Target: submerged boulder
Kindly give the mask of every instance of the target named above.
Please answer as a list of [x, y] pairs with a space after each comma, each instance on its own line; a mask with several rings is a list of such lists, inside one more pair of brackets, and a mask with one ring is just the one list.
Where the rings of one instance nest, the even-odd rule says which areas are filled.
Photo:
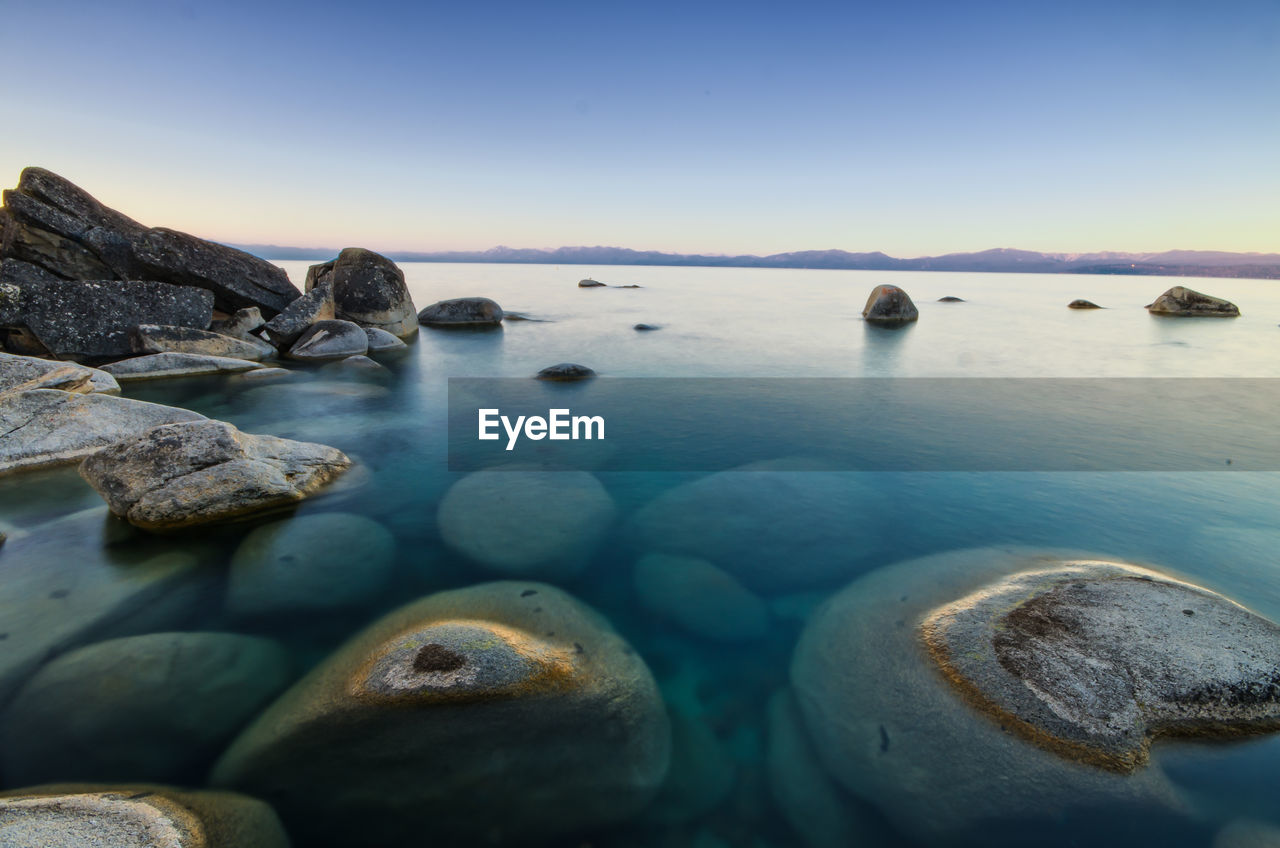
[[277, 347], [285, 348], [291, 345], [314, 324], [336, 319], [331, 282], [318, 283], [303, 295], [293, 301], [282, 311], [264, 325], [264, 333]]
[[441, 301], [424, 308], [418, 315], [419, 323], [432, 326], [493, 326], [500, 325], [504, 316], [502, 308], [490, 298], [470, 297]]
[[671, 620], [692, 634], [719, 642], [739, 642], [760, 639], [768, 633], [770, 611], [761, 599], [741, 585], [732, 575], [702, 559], [652, 553], [640, 559], [634, 568], [633, 579], [637, 599], [647, 611]]
[[338, 449], [317, 444], [243, 433], [225, 422], [205, 420], [154, 428], [133, 439], [120, 442], [89, 456], [80, 466], [80, 474], [103, 496], [113, 513], [144, 529], [162, 531], [234, 519], [294, 504], [319, 490], [351, 466], [350, 460]]
[[198, 329], [150, 324], [141, 324], [134, 329], [131, 336], [134, 352], [141, 354], [173, 352], [259, 361], [275, 355], [275, 349], [264, 341], [251, 337], [241, 338]]
[[262, 340], [252, 333], [263, 327], [265, 322], [258, 307], [246, 307], [238, 310], [227, 318], [213, 321], [209, 329], [213, 332], [253, 342], [258, 342]]
[[900, 324], [916, 321], [919, 316], [918, 310], [906, 292], [898, 287], [890, 285], [882, 285], [875, 288], [871, 293], [862, 312], [863, 317], [867, 322], [886, 324]]
[[589, 367], [574, 363], [562, 363], [541, 369], [535, 377], [541, 380], [568, 382], [589, 379], [596, 376], [596, 372]]
[[389, 259], [371, 251], [360, 248], [346, 248], [335, 259], [309, 268], [304, 288], [309, 291], [320, 285], [327, 285], [331, 288], [336, 317], [362, 326], [381, 329], [399, 338], [407, 337], [417, 332], [416, 310], [406, 284], [403, 272]]
[[1101, 309], [1102, 307], [1086, 299], [1076, 299], [1067, 304], [1068, 308], [1082, 310]]
[[[70, 280], [149, 280], [171, 285], [196, 287], [211, 292], [216, 306], [226, 312], [255, 305], [274, 315], [300, 294], [281, 268], [242, 251], [169, 229], [146, 227], [97, 201], [83, 190], [58, 175], [40, 168], [25, 168], [16, 189], [3, 192], [4, 208], [0, 210], [1, 258], [28, 263], [58, 277]], [[181, 323], [154, 316], [142, 320], [157, 323]]]
[[287, 355], [291, 359], [310, 362], [326, 362], [344, 359], [351, 356], [363, 356], [368, 350], [368, 338], [363, 329], [353, 322], [342, 320], [319, 321], [305, 331], [290, 348]]
[[213, 771], [213, 784], [238, 788], [272, 804], [298, 839], [308, 844], [392, 846], [421, 843], [538, 845], [629, 818], [649, 803], [667, 774], [670, 742], [668, 720], [656, 684], [643, 661], [600, 615], [553, 586], [526, 582], [496, 582], [435, 594], [385, 616], [347, 643], [277, 701], [230, 747]]
[[202, 376], [237, 373], [262, 367], [258, 361], [192, 353], [171, 352], [138, 356], [103, 365], [102, 370], [121, 382], [155, 379]]
[[1201, 293], [1182, 286], [1174, 286], [1162, 294], [1154, 301], [1145, 307], [1151, 314], [1184, 316], [1239, 317], [1240, 311], [1236, 305], [1226, 300]]

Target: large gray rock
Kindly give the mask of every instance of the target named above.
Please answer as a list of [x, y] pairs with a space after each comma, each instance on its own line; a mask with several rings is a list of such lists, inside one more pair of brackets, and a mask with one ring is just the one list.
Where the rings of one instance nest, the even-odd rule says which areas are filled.
[[102, 370], [121, 382], [156, 379], [215, 375], [220, 374], [233, 374], [262, 367], [258, 361], [192, 353], [180, 353], [174, 352], [132, 357], [102, 366]]
[[381, 329], [399, 338], [408, 337], [417, 332], [416, 310], [401, 270], [390, 260], [374, 252], [359, 248], [346, 248], [334, 260], [310, 267], [304, 286], [307, 291], [326, 283], [331, 286], [336, 317], [362, 326]]
[[332, 287], [331, 283], [325, 282], [315, 286], [293, 301], [281, 312], [265, 324], [264, 331], [271, 342], [282, 348], [289, 347], [314, 324], [336, 319]]
[[384, 617], [343, 646], [269, 708], [229, 749], [213, 771], [213, 784], [239, 788], [272, 804], [301, 843], [333, 845], [400, 846], [427, 841], [444, 845], [569, 843], [569, 835], [628, 819], [655, 795], [667, 772], [670, 740], [666, 712], [648, 667], [602, 617], [552, 585], [523, 582], [497, 582], [432, 595]]
[[[70, 182], [42, 168], [27, 168], [22, 172], [17, 189], [4, 192], [3, 233], [0, 237], [0, 257], [28, 263], [62, 278], [72, 280], [146, 280], [199, 288], [211, 292], [219, 309], [228, 312], [253, 305], [274, 316], [300, 294], [280, 267], [238, 250], [168, 229], [148, 228], [107, 207]], [[155, 316], [145, 320], [169, 324], [180, 323]]]
[[102, 495], [113, 512], [140, 528], [161, 531], [228, 520], [289, 506], [313, 494], [350, 467], [350, 461], [341, 451], [324, 445], [242, 433], [226, 422], [208, 420], [156, 427], [135, 438], [112, 445], [83, 460], [79, 473]]
[[425, 325], [436, 326], [493, 326], [500, 325], [504, 316], [502, 308], [492, 299], [480, 297], [470, 297], [441, 301], [424, 308], [418, 315], [418, 322]]
[[766, 636], [769, 626], [769, 610], [761, 599], [741, 585], [732, 575], [702, 559], [652, 553], [640, 559], [634, 569], [633, 580], [637, 598], [644, 608], [655, 615], [671, 620], [692, 634], [716, 641], [727, 642], [751, 641]]
[[235, 733], [290, 682], [290, 663], [284, 650], [272, 640], [227, 633], [165, 632], [107, 640], [66, 653], [44, 666], [14, 698], [3, 718], [0, 757], [4, 778], [9, 785], [27, 785], [56, 780], [140, 780], [195, 783]]
[[152, 323], [201, 329], [210, 326], [213, 307], [213, 296], [203, 289], [152, 282], [96, 280], [20, 284], [16, 307], [0, 312], [0, 326], [24, 328], [52, 355], [62, 359], [97, 360], [128, 355], [134, 352], [130, 333], [138, 324]]
[[919, 316], [918, 309], [904, 290], [893, 285], [882, 285], [875, 288], [869, 296], [862, 313], [865, 320], [872, 323], [889, 324], [900, 324], [916, 321]]
[[1142, 568], [1110, 562], [1072, 561], [1007, 577], [930, 612], [920, 630], [934, 660], [958, 690], [1015, 731], [1061, 755], [1120, 772], [1130, 772], [1146, 764], [1151, 740], [1159, 735], [1224, 737], [1280, 729], [1280, 627], [1209, 590]]
[[199, 329], [148, 324], [143, 324], [136, 327], [131, 335], [134, 352], [141, 354], [164, 353], [173, 352], [256, 361], [260, 361], [275, 355], [275, 348], [263, 341], [252, 337], [240, 338]]
[[1154, 301], [1145, 307], [1153, 314], [1179, 316], [1239, 317], [1240, 311], [1235, 304], [1220, 298], [1203, 294], [1182, 286], [1174, 286], [1162, 294]]
[[119, 386], [109, 374], [99, 370], [72, 363], [4, 353], [0, 353], [0, 393], [38, 389], [57, 389], [74, 393], [119, 392]]
[[802, 633], [792, 661], [791, 679], [807, 732], [826, 770], [844, 789], [875, 804], [897, 828], [925, 844], [966, 843], [995, 822], [1017, 820], [1050, 828], [1068, 811], [1088, 818], [1089, 810], [1120, 810], [1133, 815], [1175, 816], [1185, 805], [1157, 764], [1132, 774], [1121, 774], [1061, 757], [1026, 739], [969, 702], [943, 674], [926, 649], [919, 627], [935, 610], [1010, 575], [1059, 565], [1070, 553], [988, 548], [939, 554], [878, 569], [853, 582], [817, 610]]
[[176, 790], [168, 786], [140, 784], [52, 784], [0, 793], [0, 846], [7, 848], [205, 848], [289, 848], [290, 842], [275, 813], [263, 802], [230, 792]]
[[362, 356], [367, 352], [368, 338], [363, 329], [353, 322], [342, 320], [319, 321], [304, 332], [290, 348], [287, 355], [291, 359], [310, 362], [325, 362], [338, 360], [353, 356]]
[[72, 463], [108, 445], [139, 435], [149, 429], [162, 424], [203, 420], [203, 416], [183, 409], [116, 397], [103, 393], [81, 394], [52, 389], [0, 393], [0, 475], [12, 472]]

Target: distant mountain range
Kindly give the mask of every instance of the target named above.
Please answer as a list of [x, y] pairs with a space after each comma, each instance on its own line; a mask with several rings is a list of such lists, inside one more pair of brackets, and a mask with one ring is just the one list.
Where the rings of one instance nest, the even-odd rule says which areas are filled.
[[[959, 253], [907, 259], [894, 258], [881, 252], [855, 253], [842, 250], [801, 251], [763, 256], [683, 254], [633, 250], [615, 247], [564, 247], [553, 249], [519, 249], [500, 246], [485, 251], [393, 252], [386, 254], [394, 261], [582, 265], [643, 265], [860, 270], [906, 270], [1149, 275], [1263, 278], [1280, 279], [1280, 254], [1239, 253], [1179, 250], [1156, 253], [1105, 252], [1081, 254], [1047, 253], [1000, 248], [973, 253]], [[328, 260], [339, 250], [251, 244], [234, 246], [268, 260]]]

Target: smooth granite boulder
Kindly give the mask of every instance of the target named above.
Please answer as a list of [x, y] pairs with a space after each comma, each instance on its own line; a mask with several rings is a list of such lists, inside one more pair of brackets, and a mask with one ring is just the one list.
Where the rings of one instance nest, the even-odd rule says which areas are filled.
[[226, 422], [205, 420], [154, 428], [133, 439], [123, 441], [95, 453], [81, 463], [80, 474], [103, 496], [112, 512], [144, 530], [163, 531], [229, 520], [293, 505], [315, 493], [350, 467], [351, 462], [342, 452], [328, 446], [241, 432]]
[[98, 281], [61, 281], [54, 283], [25, 283], [20, 285], [16, 307], [0, 312], [0, 326], [26, 329], [46, 351], [59, 359], [96, 360], [129, 355], [134, 352], [131, 331], [140, 324], [151, 323], [202, 329], [210, 326], [214, 297], [202, 289], [152, 282]]
[[37, 672], [14, 698], [0, 724], [0, 771], [9, 785], [27, 785], [56, 780], [141, 780], [171, 782], [200, 782], [209, 765], [242, 726], [291, 682], [290, 663], [283, 648], [271, 640], [229, 633], [165, 632], [107, 640], [63, 654]]
[[55, 389], [39, 389], [28, 391], [0, 393], [0, 474], [73, 463], [106, 446], [138, 435], [160, 424], [205, 420], [203, 416], [187, 410], [117, 397], [104, 393], [72, 393]]
[[263, 329], [267, 337], [280, 348], [286, 348], [294, 344], [303, 333], [316, 323], [334, 320], [336, 316], [331, 282], [324, 282], [314, 286], [303, 295], [292, 302], [281, 312], [265, 324]]
[[574, 843], [569, 836], [630, 818], [653, 798], [667, 773], [670, 743], [668, 720], [658, 689], [645, 663], [601, 616], [554, 586], [525, 582], [496, 582], [434, 594], [383, 617], [348, 642], [278, 700], [230, 747], [213, 771], [213, 785], [234, 787], [272, 803], [300, 843], [330, 846], [401, 846], [426, 842], [445, 845]]
[[230, 792], [180, 790], [165, 786], [140, 784], [51, 784], [0, 793], [0, 846], [11, 848], [201, 848], [289, 848], [290, 842], [272, 808], [260, 801]]
[[610, 529], [616, 517], [616, 506], [611, 496], [591, 473], [576, 471], [487, 470], [472, 473], [455, 482], [440, 502], [437, 519], [441, 535], [447, 546], [487, 569], [513, 576], [564, 577], [580, 572]]
[[812, 615], [798, 642], [791, 667], [792, 687], [814, 749], [829, 774], [846, 790], [875, 804], [900, 831], [924, 844], [969, 844], [973, 838], [994, 845], [993, 826], [1013, 819], [1051, 834], [1065, 814], [1087, 823], [1102, 809], [1137, 820], [1148, 815], [1165, 822], [1185, 811], [1185, 804], [1157, 764], [1127, 775], [1070, 759], [1045, 749], [971, 701], [942, 672], [922, 637], [921, 626], [936, 610], [1016, 574], [1058, 567], [1074, 554], [1013, 548], [986, 548], [948, 552], [873, 570], [830, 598]]
[[1102, 307], [1086, 299], [1076, 299], [1067, 304], [1068, 308], [1082, 310], [1101, 309]]
[[403, 272], [389, 259], [371, 251], [360, 248], [346, 248], [333, 260], [309, 268], [304, 288], [308, 291], [323, 283], [331, 286], [336, 317], [362, 326], [381, 329], [399, 338], [408, 337], [417, 332], [416, 308], [406, 285]]
[[101, 370], [121, 382], [169, 378], [204, 376], [220, 374], [233, 374], [262, 367], [258, 361], [193, 353], [172, 352], [137, 356], [104, 365]]
[[173, 352], [258, 361], [275, 356], [275, 348], [260, 339], [236, 337], [198, 329], [148, 324], [141, 324], [132, 331], [131, 337], [134, 353], [144, 354]]
[[490, 298], [470, 297], [441, 301], [426, 307], [417, 315], [420, 324], [445, 327], [452, 326], [493, 326], [500, 325], [504, 316], [502, 308]]
[[[24, 168], [17, 188], [3, 192], [4, 208], [0, 212], [0, 258], [19, 260], [67, 280], [144, 280], [209, 290], [218, 308], [229, 313], [243, 307], [257, 306], [273, 316], [300, 294], [281, 268], [242, 251], [167, 229], [146, 227], [105, 206], [67, 180], [41, 168]], [[155, 323], [182, 324], [155, 316], [143, 320]]]
[[1154, 301], [1145, 307], [1151, 314], [1178, 316], [1239, 317], [1240, 311], [1236, 305], [1223, 299], [1201, 293], [1182, 286], [1174, 286], [1162, 294]]
[[937, 302], [944, 303], [960, 303], [967, 302], [963, 299], [955, 296], [944, 296], [939, 298]]
[[560, 363], [540, 370], [536, 375], [536, 379], [550, 381], [568, 382], [589, 379], [596, 376], [596, 372], [589, 367], [573, 363]]
[[919, 315], [918, 310], [906, 292], [900, 288], [890, 285], [882, 285], [873, 289], [862, 312], [864, 319], [869, 322], [884, 324], [902, 324], [918, 320]]
[[363, 328], [349, 321], [341, 320], [318, 321], [304, 332], [290, 348], [287, 355], [291, 359], [310, 362], [327, 362], [346, 358], [350, 356], [362, 356], [367, 352], [368, 340]]
[[662, 554], [649, 554], [635, 564], [633, 579], [637, 599], [642, 607], [651, 613], [674, 622], [687, 632], [717, 642], [740, 642], [760, 639], [768, 633], [770, 617], [768, 608], [760, 598], [740, 584], [732, 575], [702, 559]]
[[666, 779], [655, 801], [643, 812], [643, 821], [664, 825], [672, 825], [693, 820], [707, 814], [725, 801], [733, 790], [736, 779], [736, 767], [731, 752], [717, 737], [705, 718], [672, 707], [669, 711], [671, 727], [671, 763]]
[[119, 385], [107, 372], [73, 363], [5, 353], [0, 353], [0, 393], [24, 391], [35, 389], [55, 389], [76, 393], [119, 393]]
[[374, 327], [365, 327], [369, 353], [380, 353], [404, 350], [408, 347], [401, 339], [382, 329]]
[[265, 322], [259, 308], [255, 307], [241, 308], [225, 319], [214, 320], [209, 327], [210, 331], [250, 341], [262, 341], [253, 333], [262, 328]]

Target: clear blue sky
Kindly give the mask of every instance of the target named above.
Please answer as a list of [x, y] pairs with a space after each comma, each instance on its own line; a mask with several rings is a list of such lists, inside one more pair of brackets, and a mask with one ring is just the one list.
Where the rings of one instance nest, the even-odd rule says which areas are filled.
[[1055, 251], [1198, 249], [1280, 251], [1280, 1], [1152, 2], [630, 3], [451, 3], [90, 2], [0, 0], [5, 67], [0, 182], [10, 186], [27, 163], [51, 167], [144, 223], [177, 227], [223, 241], [426, 250], [602, 244], [661, 250], [762, 253], [810, 248], [879, 249], [901, 257], [1002, 246]]

